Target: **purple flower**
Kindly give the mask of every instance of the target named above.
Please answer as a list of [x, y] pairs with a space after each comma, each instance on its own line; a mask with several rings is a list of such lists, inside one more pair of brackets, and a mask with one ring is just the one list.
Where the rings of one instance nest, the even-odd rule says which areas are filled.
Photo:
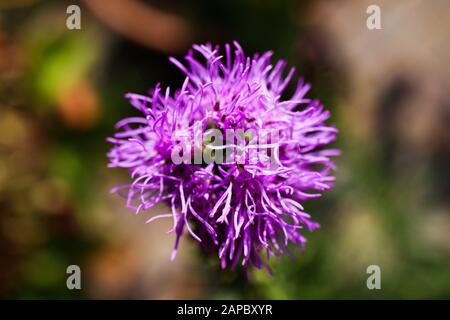
[[288, 244], [292, 243], [303, 249], [306, 242], [301, 229], [312, 231], [320, 226], [304, 210], [303, 203], [309, 199], [320, 197], [322, 191], [331, 188], [334, 178], [328, 174], [335, 168], [330, 157], [340, 154], [338, 150], [323, 147], [336, 139], [337, 128], [324, 124], [330, 115], [319, 101], [304, 98], [310, 87], [300, 79], [291, 98], [283, 99], [283, 93], [294, 74], [294, 67], [284, 75], [286, 61], [278, 61], [274, 66], [270, 64], [271, 51], [247, 58], [238, 43], [234, 42], [234, 48], [226, 44], [224, 56], [220, 55], [218, 48], [210, 45], [194, 45], [185, 57], [186, 66], [174, 59], [169, 59], [187, 76], [181, 88], [172, 93], [170, 89], [162, 90], [159, 84], [150, 92], [150, 96], [127, 94], [130, 103], [144, 115], [125, 119], [116, 124], [117, 134], [107, 140], [114, 144], [108, 155], [110, 160], [109, 167], [128, 168], [132, 182], [114, 189], [125, 197], [127, 207], [138, 212], [150, 209], [159, 202], [165, 202], [171, 209], [169, 213], [151, 217], [148, 222], [161, 218], [170, 218], [174, 221], [170, 232], [175, 232], [176, 240], [171, 259], [175, 258], [180, 238], [184, 232], [189, 233], [204, 250], [218, 255], [222, 268], [229, 266], [233, 268], [239, 263], [243, 266], [267, 267], [269, 256], [281, 256], [288, 251]]

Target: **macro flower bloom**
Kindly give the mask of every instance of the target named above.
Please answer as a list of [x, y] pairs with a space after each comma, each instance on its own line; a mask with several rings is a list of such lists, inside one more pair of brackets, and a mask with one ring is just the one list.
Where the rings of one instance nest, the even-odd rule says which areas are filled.
[[321, 191], [331, 189], [334, 178], [329, 174], [335, 168], [331, 157], [339, 155], [339, 150], [326, 148], [336, 137], [337, 129], [324, 123], [330, 116], [319, 101], [304, 97], [311, 87], [300, 79], [292, 96], [285, 99], [285, 90], [294, 75], [295, 68], [285, 72], [286, 62], [282, 60], [270, 65], [272, 52], [246, 57], [238, 42], [225, 46], [224, 56], [220, 55], [219, 48], [209, 45], [194, 45], [185, 57], [185, 65], [173, 58], [169, 58], [187, 77], [179, 90], [162, 89], [158, 83], [149, 96], [130, 93], [126, 95], [132, 105], [143, 114], [139, 117], [132, 117], [119, 121], [115, 128], [119, 131], [107, 140], [114, 145], [109, 153], [109, 167], [128, 168], [132, 182], [113, 189], [126, 198], [126, 206], [138, 213], [151, 208], [161, 201], [168, 205], [170, 212], [150, 217], [149, 222], [163, 217], [174, 220], [171, 230], [176, 236], [172, 260], [176, 255], [182, 233], [189, 233], [208, 252], [217, 254], [222, 268], [229, 266], [234, 269], [238, 263], [244, 266], [267, 267], [267, 259], [287, 253], [289, 242], [303, 249], [307, 240], [301, 232], [314, 230], [320, 226], [304, 211], [303, 202], [321, 196]]

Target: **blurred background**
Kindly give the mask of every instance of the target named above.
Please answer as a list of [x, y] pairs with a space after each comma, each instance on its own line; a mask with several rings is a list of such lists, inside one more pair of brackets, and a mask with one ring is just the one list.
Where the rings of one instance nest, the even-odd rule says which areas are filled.
[[[0, 0], [0, 298], [169, 299], [263, 298], [270, 299], [352, 298], [357, 299], [450, 298], [450, 0], [352, 1], [235, 0], [221, 1], [197, 0], [90, 0], [82, 1]], [[237, 39], [248, 55], [270, 49], [275, 51], [275, 58], [286, 58], [314, 87], [308, 96], [320, 98], [331, 112], [340, 133], [336, 144], [344, 153], [337, 160], [338, 167], [336, 188], [325, 193], [322, 199], [307, 203], [305, 207], [323, 227], [308, 236], [309, 241], [304, 254], [272, 261], [273, 277], [262, 271], [252, 271], [248, 281], [241, 272], [220, 271], [215, 259], [204, 257], [189, 237], [184, 237], [176, 262], [169, 261], [174, 236], [165, 234], [170, 222], [160, 220], [146, 225], [147, 213], [137, 216], [125, 209], [122, 199], [109, 193], [110, 188], [129, 180], [127, 173], [106, 168], [106, 153], [110, 146], [105, 140], [119, 119], [136, 114], [124, 98], [126, 92], [145, 93], [158, 82], [177, 87], [184, 77], [168, 60], [168, 54], [181, 58], [192, 43], [210, 42], [221, 44]], [[66, 267], [72, 264], [80, 265], [82, 272], [82, 290], [67, 290], [66, 285]], [[366, 9], [372, 3], [381, 7], [382, 30], [368, 30]], [[81, 30], [66, 29], [67, 8], [72, 3], [81, 7]], [[381, 268], [381, 290], [368, 290], [366, 268], [373, 263]]]

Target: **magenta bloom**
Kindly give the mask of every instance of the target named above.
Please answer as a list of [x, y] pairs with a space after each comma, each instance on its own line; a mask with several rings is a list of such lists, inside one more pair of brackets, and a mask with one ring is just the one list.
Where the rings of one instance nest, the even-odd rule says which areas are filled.
[[331, 188], [334, 177], [329, 175], [335, 166], [330, 158], [339, 154], [339, 150], [323, 148], [336, 138], [337, 128], [324, 124], [330, 115], [317, 100], [304, 98], [311, 85], [299, 80], [293, 96], [283, 101], [282, 94], [294, 74], [294, 67], [284, 76], [286, 61], [278, 61], [274, 66], [269, 63], [272, 52], [246, 57], [240, 46], [235, 41], [234, 48], [226, 44], [224, 56], [219, 54], [219, 49], [210, 45], [194, 45], [185, 57], [186, 66], [173, 58], [169, 59], [187, 76], [181, 88], [172, 93], [170, 89], [162, 90], [158, 84], [149, 95], [127, 94], [130, 103], [142, 113], [142, 117], [127, 118], [117, 123], [115, 136], [107, 140], [114, 144], [108, 155], [110, 160], [109, 167], [128, 168], [133, 182], [113, 189], [127, 198], [127, 207], [138, 212], [150, 209], [159, 202], [164, 202], [171, 208], [169, 213], [151, 217], [148, 222], [161, 218], [172, 218], [176, 239], [172, 259], [176, 254], [180, 238], [185, 230], [207, 251], [218, 255], [222, 268], [236, 265], [261, 267], [266, 266], [268, 257], [282, 255], [287, 252], [289, 242], [303, 248], [306, 241], [301, 229], [312, 231], [320, 226], [304, 210], [303, 203], [309, 199], [320, 197], [322, 191]]

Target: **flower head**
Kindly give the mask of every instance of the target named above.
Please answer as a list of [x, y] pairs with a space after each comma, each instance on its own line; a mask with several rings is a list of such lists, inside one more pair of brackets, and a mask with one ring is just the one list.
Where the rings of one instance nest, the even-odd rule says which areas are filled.
[[238, 43], [234, 42], [234, 47], [225, 44], [224, 56], [220, 55], [219, 48], [209, 45], [194, 45], [185, 57], [186, 65], [173, 58], [169, 59], [187, 76], [181, 88], [172, 92], [169, 88], [162, 90], [159, 84], [150, 92], [150, 96], [127, 94], [130, 103], [142, 113], [141, 117], [126, 118], [115, 125], [118, 131], [109, 141], [114, 145], [108, 154], [110, 167], [127, 168], [133, 182], [113, 189], [124, 195], [127, 207], [138, 212], [150, 209], [159, 202], [165, 202], [170, 209], [170, 213], [152, 216], [148, 222], [161, 218], [170, 218], [174, 221], [171, 230], [176, 236], [172, 259], [176, 256], [181, 234], [188, 233], [207, 251], [218, 255], [222, 268], [236, 265], [261, 267], [267, 265], [263, 252], [269, 257], [283, 255], [291, 242], [303, 249], [306, 240], [302, 233], [304, 229], [312, 231], [320, 226], [304, 210], [303, 203], [309, 199], [320, 197], [321, 191], [331, 188], [334, 178], [329, 175], [335, 166], [330, 158], [340, 151], [324, 147], [336, 138], [337, 128], [324, 124], [330, 115], [319, 102], [305, 97], [310, 87], [300, 79], [291, 98], [283, 99], [283, 93], [294, 74], [294, 67], [285, 74], [286, 61], [278, 61], [274, 66], [270, 64], [271, 51], [247, 58]]

